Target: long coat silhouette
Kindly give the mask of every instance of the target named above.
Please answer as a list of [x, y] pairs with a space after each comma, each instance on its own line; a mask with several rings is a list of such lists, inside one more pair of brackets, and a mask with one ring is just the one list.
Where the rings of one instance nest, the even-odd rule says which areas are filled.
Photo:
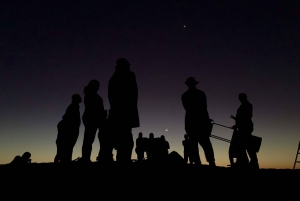
[[110, 104], [110, 113], [112, 117], [114, 124], [124, 126], [131, 128], [140, 127], [137, 101], [138, 103], [138, 90], [136, 81], [136, 77], [134, 73], [128, 69], [129, 70], [119, 70], [117, 69], [109, 81], [108, 92], [108, 96]]
[[130, 64], [126, 59], [122, 58], [117, 60], [116, 70], [115, 72], [109, 81], [108, 92], [108, 96], [110, 104], [110, 109], [109, 118], [111, 121], [111, 126], [114, 131], [116, 148], [117, 150], [117, 161], [126, 162], [131, 162], [131, 157], [132, 151], [134, 144], [132, 135], [131, 131], [132, 129], [140, 126], [139, 120], [138, 109], [137, 102], [138, 104], [138, 89], [136, 81], [136, 77], [134, 73], [130, 69]]

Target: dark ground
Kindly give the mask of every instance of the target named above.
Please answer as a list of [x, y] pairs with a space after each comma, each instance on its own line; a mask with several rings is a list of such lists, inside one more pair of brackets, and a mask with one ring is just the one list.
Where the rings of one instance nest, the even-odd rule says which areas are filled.
[[87, 196], [83, 199], [105, 198], [104, 200], [137, 199], [172, 199], [183, 198], [188, 199], [188, 197], [199, 200], [205, 197], [210, 200], [221, 199], [262, 199], [279, 198], [286, 199], [291, 196], [299, 196], [300, 182], [300, 170], [279, 169], [262, 169], [254, 171], [246, 170], [238, 170], [221, 167], [217, 167], [212, 169], [208, 166], [183, 165], [136, 163], [125, 165], [115, 163], [103, 165], [99, 163], [81, 164], [77, 162], [68, 165], [51, 163], [31, 164], [23, 166], [0, 165], [1, 190], [2, 194], [8, 193], [11, 196], [20, 196], [20, 195], [36, 197], [37, 192], [43, 197], [47, 195], [62, 198], [75, 199], [79, 196]]

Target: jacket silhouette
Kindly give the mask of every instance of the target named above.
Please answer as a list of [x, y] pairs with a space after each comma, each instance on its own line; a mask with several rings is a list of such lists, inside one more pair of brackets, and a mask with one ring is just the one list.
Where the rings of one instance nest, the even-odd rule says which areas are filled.
[[[235, 123], [236, 123], [233, 127], [238, 130], [238, 134], [240, 135], [240, 141], [238, 155], [237, 160], [244, 158], [243, 156], [245, 151], [246, 150], [250, 158], [250, 163], [246, 166], [249, 166], [246, 168], [255, 169], [259, 169], [259, 166], [256, 152], [254, 148], [251, 143], [251, 136], [254, 129], [252, 120], [253, 112], [253, 108], [252, 104], [248, 101], [247, 95], [244, 93], [240, 93], [239, 96], [239, 100], [241, 104], [237, 111], [236, 116], [231, 116], [231, 118], [235, 119]], [[246, 165], [248, 161], [248, 160], [244, 159], [246, 160], [239, 160]], [[241, 155], [239, 158], [239, 154]]]
[[138, 106], [137, 107], [138, 99], [138, 89], [136, 81], [136, 77], [134, 73], [130, 69], [130, 64], [125, 58], [117, 59], [116, 65], [115, 72], [109, 81], [108, 91], [108, 95], [110, 106], [110, 117], [113, 130], [117, 152], [116, 160], [120, 162], [131, 162], [132, 151], [134, 144], [132, 134], [131, 132], [133, 128], [139, 127], [139, 123]]
[[63, 116], [61, 121], [57, 124], [58, 133], [56, 142], [57, 146], [57, 154], [54, 160], [55, 163], [60, 162], [70, 162], [72, 161], [72, 157], [73, 149], [77, 141], [79, 134], [79, 130], [81, 122], [80, 115], [79, 105], [82, 101], [82, 97], [78, 94], [74, 94], [73, 96], [72, 94], [72, 103], [68, 106], [64, 115]]
[[103, 100], [97, 93], [99, 89], [100, 85], [99, 81], [95, 80], [91, 80], [88, 85], [84, 88], [84, 101], [85, 109], [84, 113], [82, 117], [83, 123], [85, 127], [83, 144], [82, 147], [82, 155], [81, 162], [91, 162], [90, 158], [92, 150], [92, 145], [95, 139], [95, 137], [98, 129], [100, 133], [105, 126], [106, 112], [104, 109]]

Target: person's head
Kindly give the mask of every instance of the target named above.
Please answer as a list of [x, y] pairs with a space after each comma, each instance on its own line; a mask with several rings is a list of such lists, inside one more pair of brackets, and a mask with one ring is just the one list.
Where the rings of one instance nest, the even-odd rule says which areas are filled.
[[184, 136], [185, 139], [188, 139], [188, 135], [186, 133]]
[[149, 138], [154, 138], [154, 134], [152, 133], [150, 133], [149, 136]]
[[121, 58], [117, 60], [116, 65], [116, 70], [121, 71], [129, 71], [130, 69], [130, 64], [125, 58]]
[[165, 136], [163, 135], [162, 134], [160, 138], [164, 140], [165, 140]]
[[28, 161], [30, 159], [31, 155], [29, 152], [25, 152], [21, 157], [23, 160], [27, 160]]
[[247, 96], [245, 93], [240, 93], [239, 95], [239, 99], [241, 103], [244, 103], [248, 101]]
[[189, 88], [195, 87], [199, 82], [197, 81], [196, 80], [194, 77], [191, 77], [187, 78], [187, 79], [185, 83]]
[[100, 84], [101, 83], [97, 80], [91, 80], [88, 85], [84, 88], [84, 93], [90, 93], [88, 92], [95, 93], [99, 90]]
[[142, 131], [141, 133], [140, 131], [138, 137], [141, 138], [143, 137]]
[[82, 99], [80, 95], [79, 94], [75, 94], [73, 95], [72, 96], [72, 102], [77, 103], [81, 103], [82, 101]]

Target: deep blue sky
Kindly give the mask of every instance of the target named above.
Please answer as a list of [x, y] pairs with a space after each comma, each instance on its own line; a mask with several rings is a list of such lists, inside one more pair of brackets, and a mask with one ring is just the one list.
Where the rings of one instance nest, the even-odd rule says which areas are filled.
[[[210, 117], [216, 122], [230, 126], [235, 123], [228, 117], [239, 108], [238, 93], [245, 92], [254, 108], [253, 121], [256, 127], [253, 134], [263, 138], [261, 150], [258, 154], [261, 167], [292, 168], [300, 135], [299, 101], [300, 49], [299, 37], [300, 33], [300, 7], [298, 1], [252, 1], [248, 3], [237, 1], [215, 1], [211, 2], [174, 0], [160, 1], [150, 1], [99, 1], [95, 3], [73, 3], [77, 1], [46, 1], [50, 3], [27, 1], [0, 1], [0, 78], [1, 82], [0, 95], [0, 164], [10, 162], [14, 156], [30, 150], [34, 162], [52, 162], [56, 152], [56, 127], [70, 102], [72, 94], [77, 93], [82, 95], [83, 89], [91, 79], [98, 79], [101, 84], [99, 94], [104, 100], [105, 108], [110, 109], [107, 97], [107, 84], [114, 71], [115, 63], [118, 58], [125, 57], [131, 64], [131, 70], [136, 73], [139, 92], [139, 108], [141, 127], [133, 130], [134, 139], [140, 131], [147, 136], [152, 131], [156, 136], [165, 135], [172, 149], [182, 154], [182, 141], [184, 133], [184, 110], [181, 103], [181, 96], [187, 89], [184, 83], [187, 77], [193, 76], [199, 81], [198, 88], [206, 92]], [[215, 152], [217, 165], [225, 166], [229, 163], [227, 155], [229, 144], [212, 139]], [[232, 130], [215, 126], [212, 134], [231, 139]], [[81, 125], [80, 136], [74, 149], [73, 159], [80, 156], [84, 126]], [[94, 161], [100, 146], [96, 139], [93, 148], [92, 159]], [[200, 147], [202, 162], [206, 162]], [[85, 107], [81, 103], [81, 115]]]

